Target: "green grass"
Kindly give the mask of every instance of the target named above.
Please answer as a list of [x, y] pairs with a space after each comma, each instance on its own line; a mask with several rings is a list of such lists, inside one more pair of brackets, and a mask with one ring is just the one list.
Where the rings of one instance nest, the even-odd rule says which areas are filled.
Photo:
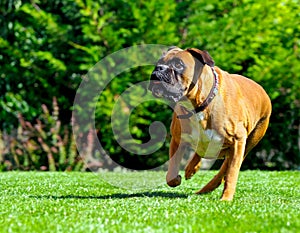
[[[207, 232], [211, 233], [218, 232], [271, 232], [299, 232], [300, 226], [300, 172], [271, 172], [251, 171], [241, 172], [237, 190], [234, 201], [230, 202], [220, 202], [219, 198], [222, 191], [222, 186], [210, 194], [200, 196], [193, 194], [213, 176], [214, 172], [205, 172], [201, 171], [188, 181], [183, 181], [182, 185], [173, 189], [163, 185], [155, 189], [132, 191], [111, 186], [100, 179], [94, 173], [58, 173], [18, 172], [0, 173], [0, 232], [122, 232], [160, 232], [164, 233], [173, 232]], [[121, 183], [127, 178], [127, 174], [108, 173], [107, 176], [114, 177]], [[143, 173], [144, 177], [150, 177], [151, 173]], [[166, 175], [161, 173], [162, 178]]]

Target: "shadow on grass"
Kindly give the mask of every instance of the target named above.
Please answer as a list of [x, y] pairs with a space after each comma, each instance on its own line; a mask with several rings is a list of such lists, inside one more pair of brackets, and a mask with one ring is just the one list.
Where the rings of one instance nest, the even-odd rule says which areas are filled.
[[44, 198], [49, 199], [125, 199], [130, 198], [147, 197], [151, 198], [155, 197], [170, 198], [186, 198], [189, 196], [186, 194], [175, 193], [169, 192], [141, 192], [143, 193], [126, 194], [122, 193], [118, 193], [106, 195], [102, 195], [98, 196], [97, 195], [93, 196], [89, 195], [90, 196], [72, 195], [64, 195], [60, 196], [50, 195], [33, 195], [29, 197], [31, 198], [44, 199]]

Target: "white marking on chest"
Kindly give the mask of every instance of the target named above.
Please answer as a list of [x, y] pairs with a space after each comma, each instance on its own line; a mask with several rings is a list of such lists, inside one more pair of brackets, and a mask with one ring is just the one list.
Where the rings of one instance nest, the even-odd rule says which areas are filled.
[[189, 144], [194, 151], [200, 156], [204, 158], [215, 159], [217, 158], [222, 148], [224, 140], [214, 129], [208, 129], [204, 130], [201, 126], [201, 125], [198, 120], [198, 125], [191, 125], [191, 132], [189, 133], [182, 133], [181, 137], [184, 142]]
[[204, 120], [204, 116], [205, 117], [203, 112], [199, 112], [201, 113], [197, 113], [196, 116], [197, 120], [200, 121]]

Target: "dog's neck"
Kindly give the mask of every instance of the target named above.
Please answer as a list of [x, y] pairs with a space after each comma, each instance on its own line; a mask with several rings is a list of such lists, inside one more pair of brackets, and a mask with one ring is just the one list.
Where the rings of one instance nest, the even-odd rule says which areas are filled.
[[178, 116], [178, 118], [185, 119], [189, 118], [190, 117], [194, 114], [198, 114], [205, 110], [210, 104], [213, 100], [216, 95], [217, 95], [219, 86], [219, 80], [218, 75], [214, 68], [206, 65], [207, 66], [204, 66], [201, 74], [194, 88], [187, 94], [188, 101], [181, 102], [180, 106], [182, 106], [187, 109], [186, 110], [187, 114]]
[[200, 112], [202, 107], [204, 109], [203, 110], [208, 106], [215, 96], [217, 94], [219, 86], [219, 78], [217, 73], [214, 68], [206, 65], [203, 69], [201, 75], [198, 80], [198, 81], [195, 86], [191, 91], [191, 92], [187, 94], [187, 97], [191, 102], [194, 108], [195, 109], [199, 108]]

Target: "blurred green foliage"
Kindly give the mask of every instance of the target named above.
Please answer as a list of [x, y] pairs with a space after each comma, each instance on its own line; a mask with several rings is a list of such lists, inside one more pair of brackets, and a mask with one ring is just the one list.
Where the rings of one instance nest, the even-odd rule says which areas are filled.
[[[55, 96], [60, 110], [58, 118], [63, 126], [70, 126], [73, 101], [77, 89], [84, 75], [102, 58], [125, 47], [141, 44], [156, 44], [175, 45], [183, 48], [194, 47], [208, 50], [219, 67], [230, 72], [242, 74], [260, 83], [272, 98], [273, 112], [269, 129], [264, 139], [246, 159], [244, 168], [284, 169], [294, 169], [300, 167], [300, 55], [299, 51], [300, 41], [300, 0], [277, 0], [271, 1], [255, 0], [226, 0], [222, 1], [214, 0], [209, 1], [197, 0], [178, 1], [172, 0], [159, 1], [149, 0], [134, 1], [130, 0], [100, 1], [84, 0], [30, 0], [3, 0], [0, 4], [0, 117], [1, 132], [8, 133], [21, 126], [18, 116], [22, 115], [25, 120], [33, 123], [44, 114], [41, 106], [51, 106]], [[114, 79], [99, 98], [99, 106], [96, 110], [96, 125], [99, 137], [106, 151], [113, 156], [120, 158], [126, 153], [115, 141], [110, 125], [110, 115], [117, 97], [132, 84], [149, 79], [152, 67], [141, 67], [129, 71]], [[172, 112], [170, 108], [150, 101], [138, 107], [131, 115], [131, 132], [133, 137], [142, 143], [149, 141], [148, 126], [155, 120], [163, 121], [168, 127]], [[168, 141], [154, 156], [163, 160], [167, 154]]]

